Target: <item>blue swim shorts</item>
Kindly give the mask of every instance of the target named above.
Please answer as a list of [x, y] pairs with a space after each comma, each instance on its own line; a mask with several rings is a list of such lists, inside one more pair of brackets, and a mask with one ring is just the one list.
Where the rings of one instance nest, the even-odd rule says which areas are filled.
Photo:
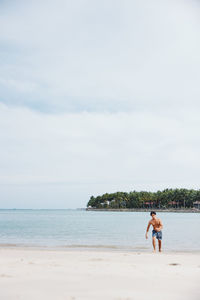
[[158, 240], [162, 240], [162, 231], [158, 231], [152, 230], [152, 237], [156, 237]]

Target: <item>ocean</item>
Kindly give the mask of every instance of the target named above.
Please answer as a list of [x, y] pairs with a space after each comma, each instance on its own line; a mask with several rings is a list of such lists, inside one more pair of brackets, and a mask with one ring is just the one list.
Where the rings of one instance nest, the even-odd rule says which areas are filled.
[[[149, 251], [152, 249], [151, 242], [151, 228], [149, 234], [149, 239], [145, 240], [145, 231], [150, 217], [148, 212], [120, 212], [72, 210], [0, 210], [0, 246], [21, 246], [59, 248], [81, 248], [86, 249], [90, 248], [97, 249], [101, 248], [117, 250], [144, 251]], [[161, 212], [156, 215], [162, 219], [164, 227], [163, 230], [163, 251], [200, 251], [200, 214], [190, 213], [167, 213]]]

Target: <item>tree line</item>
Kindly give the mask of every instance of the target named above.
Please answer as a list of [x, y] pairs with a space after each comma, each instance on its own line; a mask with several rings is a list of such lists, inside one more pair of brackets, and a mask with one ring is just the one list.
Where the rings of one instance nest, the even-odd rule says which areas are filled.
[[91, 196], [87, 204], [87, 207], [98, 208], [108, 208], [116, 209], [125, 208], [129, 209], [136, 208], [163, 208], [161, 209], [170, 208], [193, 208], [195, 203], [200, 203], [200, 190], [188, 189], [166, 189], [162, 191], [153, 192], [143, 191], [137, 192], [139, 191], [132, 191], [128, 193], [126, 192], [106, 193], [100, 196], [95, 197]]

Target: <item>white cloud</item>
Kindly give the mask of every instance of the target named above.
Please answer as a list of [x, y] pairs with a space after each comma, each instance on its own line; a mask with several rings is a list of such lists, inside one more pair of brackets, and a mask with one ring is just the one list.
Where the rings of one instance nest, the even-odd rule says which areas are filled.
[[[0, 154], [0, 180], [2, 185], [19, 192], [20, 186], [24, 193], [17, 198], [16, 203], [21, 199], [28, 198], [30, 192], [35, 186], [35, 190], [42, 189], [45, 196], [37, 206], [45, 207], [46, 200], [54, 196], [54, 206], [69, 207], [84, 206], [92, 193], [109, 192], [115, 190], [149, 189], [154, 190], [167, 187], [197, 187], [200, 167], [198, 132], [200, 123], [197, 113], [192, 112], [192, 116], [188, 116], [188, 111], [183, 111], [175, 117], [150, 113], [118, 113], [114, 114], [108, 113], [72, 113], [57, 115], [43, 114], [20, 108], [11, 108], [1, 105], [0, 110], [0, 141], [1, 145]], [[34, 206], [34, 200], [25, 205]], [[57, 202], [57, 194], [62, 194]], [[79, 190], [83, 191], [81, 200]], [[51, 189], [55, 189], [54, 194]]]
[[8, 80], [22, 82], [28, 82], [37, 88], [32, 91], [17, 95], [15, 88], [3, 91], [3, 98], [6, 103], [6, 93], [9, 94], [9, 102], [23, 104], [31, 107], [37, 101], [37, 108], [42, 110], [63, 111], [123, 111], [141, 109], [151, 109], [152, 105], [155, 105], [154, 109], [167, 109], [169, 104], [176, 108], [181, 105], [198, 104], [200, 93], [198, 81], [200, 65], [200, 41], [199, 36], [200, 30], [199, 11], [200, 7], [197, 1], [128, 1], [103, 1], [99, 2], [86, 0], [73, 1], [17, 1], [14, 8], [8, 7], [1, 12], [0, 31], [1, 42], [6, 49], [5, 60], [1, 64], [0, 76]]
[[6, 88], [16, 90], [14, 91], [23, 93], [27, 92], [33, 92], [35, 90], [36, 86], [33, 82], [28, 82], [23, 80], [23, 81], [8, 79], [0, 78], [0, 84], [1, 84], [6, 87]]
[[155, 190], [170, 187], [191, 187], [198, 188], [198, 182], [200, 165], [198, 132], [199, 128], [200, 90], [199, 80], [200, 60], [200, 25], [199, 14], [200, 6], [198, 1], [173, 0], [163, 1], [120, 0], [94, 1], [88, 0], [66, 1], [37, 0], [29, 1], [19, 0], [11, 3], [5, 1], [0, 3], [0, 49], [1, 53], [0, 70], [0, 91], [1, 95], [0, 116], [0, 191], [1, 207], [71, 207], [84, 206], [90, 195], [118, 190], [145, 189]]

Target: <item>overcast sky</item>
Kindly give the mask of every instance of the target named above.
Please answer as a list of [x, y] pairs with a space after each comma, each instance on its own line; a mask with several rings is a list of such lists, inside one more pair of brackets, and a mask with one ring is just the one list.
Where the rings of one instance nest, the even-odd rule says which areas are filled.
[[200, 165], [200, 1], [188, 0], [151, 0], [73, 0], [39, 0], [18, 0], [8, 1], [0, 0], [0, 208], [68, 208], [85, 207], [90, 196], [115, 191], [148, 190], [155, 191], [159, 189], [181, 187], [199, 189]]

